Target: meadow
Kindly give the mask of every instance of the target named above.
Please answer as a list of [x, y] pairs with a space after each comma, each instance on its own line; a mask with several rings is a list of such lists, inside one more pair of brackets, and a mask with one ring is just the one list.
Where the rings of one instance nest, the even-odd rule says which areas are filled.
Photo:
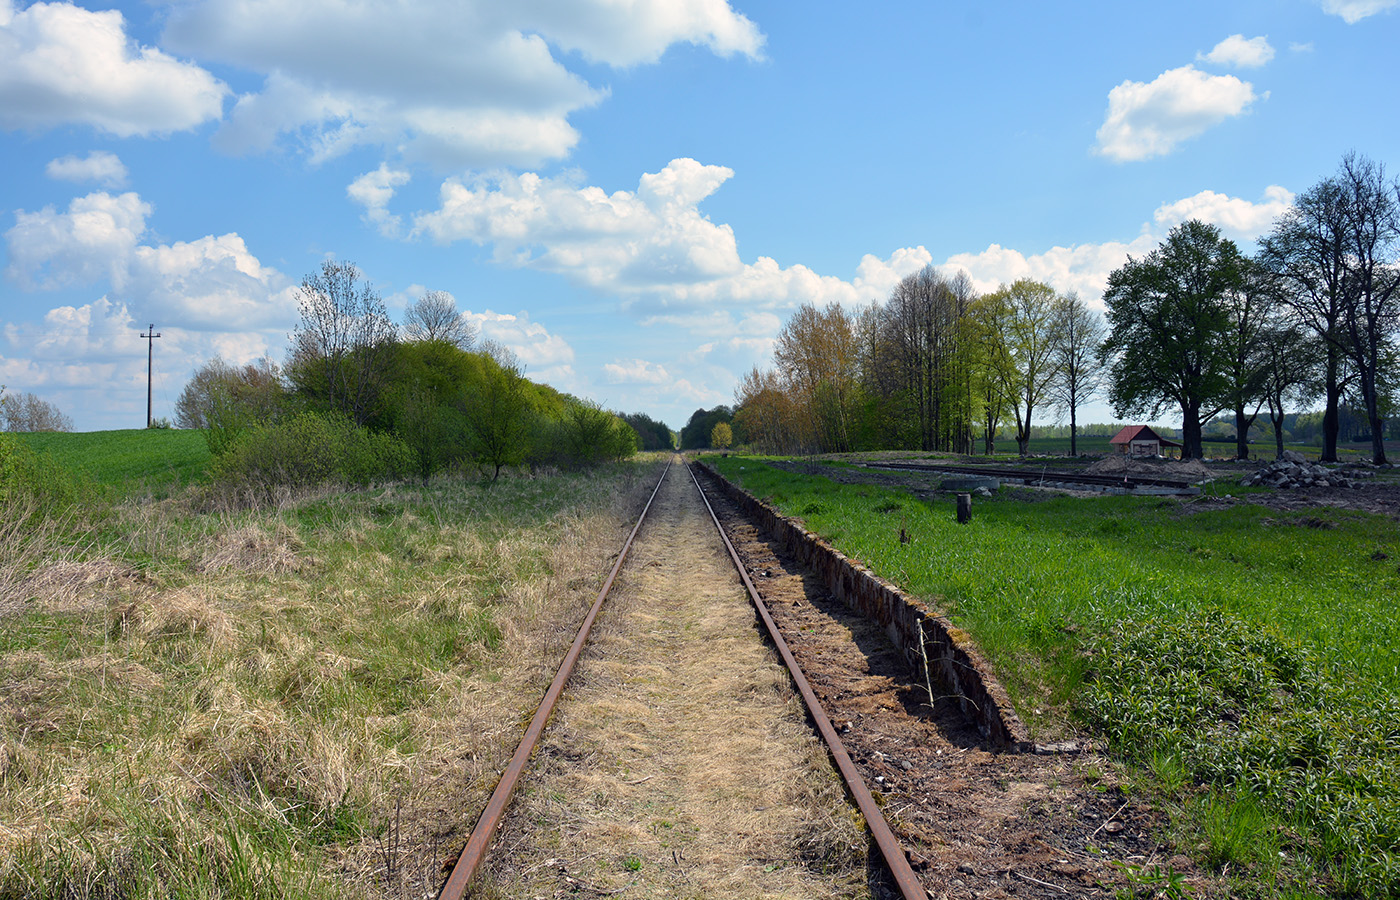
[[883, 575], [950, 615], [988, 654], [1022, 714], [1042, 739], [1083, 729], [1142, 767], [1177, 812], [1181, 840], [1232, 881], [1233, 895], [1388, 897], [1400, 893], [1400, 610], [1400, 530], [1391, 519], [1337, 508], [1284, 512], [1222, 496], [1249, 491], [1222, 487], [1193, 500], [1125, 497], [1052, 497], [1010, 487], [976, 504], [972, 523], [956, 525], [952, 498], [926, 503], [901, 490], [849, 484], [779, 470], [758, 459], [734, 456], [714, 460], [723, 473]]
[[656, 471], [652, 460], [612, 464], [577, 473], [503, 476], [495, 485], [463, 477], [298, 491], [257, 509], [210, 503], [194, 459], [204, 444], [199, 434], [157, 431], [55, 436], [39, 442], [87, 481], [76, 488], [46, 491], [44, 504], [0, 503], [0, 898], [147, 898], [420, 897], [435, 890], [445, 856], [479, 809], [551, 672], [538, 661], [556, 659], [567, 647]]

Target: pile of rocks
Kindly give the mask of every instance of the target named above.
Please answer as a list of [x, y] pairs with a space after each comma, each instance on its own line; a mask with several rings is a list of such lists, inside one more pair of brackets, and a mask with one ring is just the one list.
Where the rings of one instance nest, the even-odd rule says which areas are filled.
[[1356, 486], [1353, 480], [1338, 470], [1307, 462], [1302, 455], [1292, 451], [1286, 451], [1281, 458], [1241, 480], [1241, 486], [1269, 486], [1279, 488], [1352, 488]]

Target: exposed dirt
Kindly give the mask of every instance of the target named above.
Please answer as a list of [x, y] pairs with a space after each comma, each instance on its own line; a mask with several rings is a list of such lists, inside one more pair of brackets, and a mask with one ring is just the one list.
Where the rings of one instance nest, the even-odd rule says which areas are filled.
[[1082, 744], [1076, 751], [1042, 755], [992, 753], [950, 701], [936, 699], [931, 708], [923, 682], [908, 670], [880, 629], [854, 613], [788, 559], [729, 504], [712, 496], [731, 536], [775, 618], [871, 788], [882, 793], [885, 812], [932, 897], [1025, 898], [1110, 897], [1127, 883], [1120, 865], [1171, 869], [1208, 894], [1212, 884], [1185, 856], [1176, 856], [1158, 838], [1167, 825], [1164, 814], [1125, 794], [1111, 763]]

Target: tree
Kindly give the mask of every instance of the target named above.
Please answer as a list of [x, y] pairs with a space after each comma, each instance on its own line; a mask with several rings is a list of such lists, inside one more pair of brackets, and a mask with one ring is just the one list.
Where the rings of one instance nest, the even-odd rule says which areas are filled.
[[1202, 458], [1202, 422], [1221, 410], [1227, 389], [1229, 315], [1225, 295], [1243, 288], [1242, 258], [1233, 242], [1222, 237], [1218, 228], [1193, 219], [1172, 229], [1165, 241], [1141, 260], [1129, 259], [1124, 266], [1110, 274], [1104, 297], [1110, 332], [1103, 351], [1111, 373], [1109, 398], [1117, 416], [1158, 415], [1174, 404], [1182, 414], [1183, 458]]
[[1264, 388], [1268, 364], [1265, 344], [1260, 340], [1262, 331], [1270, 321], [1279, 296], [1278, 279], [1263, 266], [1248, 258], [1241, 261], [1241, 281], [1239, 289], [1225, 293], [1228, 328], [1226, 335], [1225, 406], [1233, 411], [1236, 434], [1236, 456], [1240, 459], [1248, 459], [1248, 433], [1266, 400]]
[[73, 428], [72, 420], [55, 406], [31, 393], [5, 394], [4, 387], [0, 385], [0, 423], [6, 432], [71, 432]]
[[1307, 190], [1279, 217], [1270, 233], [1261, 241], [1261, 261], [1280, 278], [1282, 301], [1292, 309], [1298, 321], [1312, 331], [1322, 343], [1324, 411], [1322, 422], [1322, 460], [1336, 462], [1340, 404], [1347, 381], [1348, 350], [1343, 322], [1345, 302], [1345, 196], [1337, 179], [1327, 178]]
[[292, 349], [287, 368], [289, 378], [303, 396], [328, 410], [342, 412], [362, 426], [379, 411], [380, 396], [390, 379], [397, 334], [378, 293], [362, 280], [362, 274], [353, 264], [326, 260], [320, 272], [304, 277], [300, 290], [300, 323], [291, 337]]
[[993, 292], [977, 299], [971, 312], [975, 324], [974, 335], [977, 357], [976, 391], [981, 405], [984, 453], [989, 456], [995, 453], [995, 437], [1002, 419], [1018, 394], [1018, 373], [1009, 344], [1005, 337], [1009, 330], [1010, 308], [1001, 292]]
[[1350, 357], [1354, 367], [1371, 436], [1373, 462], [1377, 465], [1387, 464], [1382, 411], [1385, 386], [1400, 302], [1400, 179], [1387, 180], [1383, 165], [1350, 153], [1344, 158], [1337, 180], [1341, 186], [1344, 212], [1345, 286], [1342, 324]]
[[479, 462], [493, 469], [492, 482], [497, 481], [502, 468], [509, 465], [517, 465], [525, 459], [530, 425], [530, 409], [526, 396], [526, 382], [518, 365], [508, 361], [504, 364], [485, 356], [481, 382], [473, 387], [472, 395], [459, 401], [472, 443], [473, 454]]
[[1050, 401], [1061, 414], [1068, 413], [1070, 422], [1071, 455], [1077, 456], [1077, 409], [1095, 395], [1100, 387], [1103, 366], [1098, 352], [1106, 334], [1102, 316], [1086, 304], [1076, 294], [1072, 293], [1055, 300], [1051, 362], [1056, 372], [1050, 383]]
[[733, 434], [731, 426], [725, 422], [719, 422], [714, 427], [711, 433], [710, 440], [711, 446], [717, 449], [724, 450], [728, 449], [733, 443]]
[[404, 320], [404, 335], [406, 340], [413, 342], [424, 342], [437, 341], [447, 343], [465, 351], [471, 350], [478, 336], [479, 328], [456, 309], [455, 301], [450, 294], [442, 291], [427, 291], [406, 309]]
[[1321, 340], [1300, 323], [1275, 315], [1259, 332], [1258, 343], [1264, 362], [1262, 389], [1275, 437], [1277, 458], [1282, 458], [1284, 451], [1284, 427], [1287, 406], [1291, 404], [1302, 405], [1317, 395], [1317, 370], [1325, 355]]
[[794, 404], [776, 370], [762, 370], [755, 367], [741, 378], [736, 390], [736, 409], [733, 415], [732, 428], [739, 443], [752, 446], [765, 453], [794, 453], [800, 449], [800, 430], [797, 426]]
[[836, 302], [819, 311], [812, 303], [804, 303], [778, 333], [774, 352], [775, 363], [804, 414], [806, 423], [812, 428], [812, 445], [828, 452], [850, 450], [852, 425], [856, 404], [859, 350], [854, 319]]
[[720, 405], [711, 410], [697, 409], [680, 432], [680, 446], [681, 450], [706, 448], [710, 446], [710, 439], [714, 426], [720, 422], [730, 422], [733, 417], [732, 411], [726, 405]]
[[1028, 454], [1034, 410], [1048, 398], [1057, 371], [1054, 333], [1056, 293], [1049, 285], [1027, 279], [1021, 279], [987, 296], [988, 303], [1002, 305], [987, 321], [994, 330], [994, 338], [1002, 343], [1002, 373], [1017, 427], [1015, 438], [1021, 457]]

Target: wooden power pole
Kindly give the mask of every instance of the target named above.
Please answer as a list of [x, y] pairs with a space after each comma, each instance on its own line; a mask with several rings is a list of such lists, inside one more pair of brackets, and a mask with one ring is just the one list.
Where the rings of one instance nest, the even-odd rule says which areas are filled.
[[152, 322], [148, 327], [148, 332], [142, 333], [141, 337], [148, 340], [148, 401], [146, 427], [150, 429], [152, 422], [152, 383], [153, 361], [153, 340], [162, 336], [154, 331], [154, 326]]

